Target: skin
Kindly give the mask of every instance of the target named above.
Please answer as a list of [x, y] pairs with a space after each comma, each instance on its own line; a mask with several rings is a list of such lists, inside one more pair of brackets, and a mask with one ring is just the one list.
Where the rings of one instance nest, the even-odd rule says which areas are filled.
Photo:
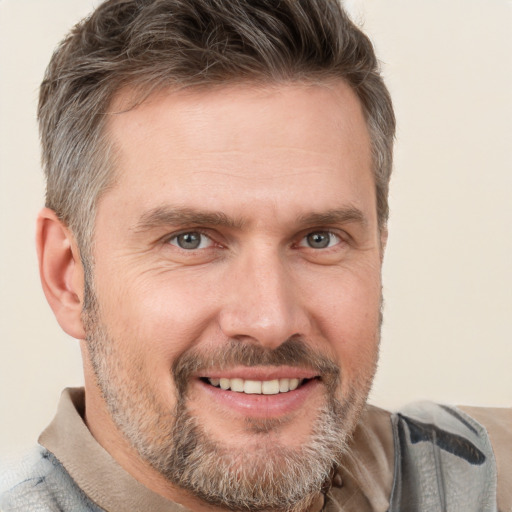
[[[342, 402], [353, 392], [362, 397], [352, 413], [346, 429], [352, 429], [373, 378], [378, 353], [381, 297], [381, 266], [386, 235], [378, 226], [369, 137], [360, 103], [349, 87], [341, 81], [316, 85], [285, 84], [261, 87], [244, 84], [208, 90], [165, 91], [152, 95], [142, 105], [111, 117], [107, 130], [116, 147], [116, 181], [98, 203], [94, 239], [94, 287], [100, 319], [112, 342], [119, 362], [113, 370], [116, 382], [125, 382], [136, 395], [138, 383], [148, 389], [159, 410], [173, 411], [178, 397], [170, 369], [179, 357], [191, 351], [214, 354], [232, 340], [274, 350], [291, 337], [300, 337], [309, 348], [338, 365], [342, 379], [334, 394]], [[297, 402], [274, 405], [272, 396], [262, 400], [240, 395], [234, 407], [195, 375], [188, 382], [187, 409], [214, 440], [234, 451], [250, 452], [278, 445], [296, 450], [310, 435], [320, 407], [326, 404], [326, 389], [319, 375]], [[82, 317], [84, 275], [74, 237], [50, 210], [42, 210], [38, 223], [38, 247], [43, 288], [63, 330], [83, 341], [86, 337]], [[82, 341], [86, 392], [86, 422], [93, 435], [128, 472], [151, 489], [194, 510], [213, 510], [185, 491], [173, 486], [141, 458], [114, 422], [102, 396], [90, 363], [88, 342]], [[223, 370], [220, 364], [207, 376], [235, 376], [265, 380], [299, 372], [296, 368], [260, 367], [256, 370], [238, 366]], [[201, 233], [201, 246], [193, 251], [180, 248], [177, 234]], [[326, 248], [311, 248], [308, 235], [321, 232], [330, 240]], [[247, 417], [255, 424], [276, 419], [264, 436], [248, 426]], [[130, 90], [119, 94], [111, 110], [119, 112], [129, 99]]]

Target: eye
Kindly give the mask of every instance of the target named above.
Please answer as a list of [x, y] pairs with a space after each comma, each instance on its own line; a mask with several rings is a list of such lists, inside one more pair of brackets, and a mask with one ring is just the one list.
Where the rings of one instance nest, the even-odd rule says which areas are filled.
[[204, 234], [196, 231], [192, 231], [188, 232], [181, 233], [170, 238], [169, 243], [182, 249], [187, 250], [191, 250], [204, 249], [211, 246], [213, 242], [209, 237]]
[[315, 249], [323, 249], [331, 247], [337, 245], [341, 240], [337, 235], [331, 232], [327, 231], [315, 231], [317, 232], [312, 232], [305, 236], [301, 241], [299, 245], [305, 247], [309, 247]]

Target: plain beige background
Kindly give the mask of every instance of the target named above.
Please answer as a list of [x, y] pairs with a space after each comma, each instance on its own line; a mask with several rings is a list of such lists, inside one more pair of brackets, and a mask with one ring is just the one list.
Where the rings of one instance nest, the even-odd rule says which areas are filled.
[[[390, 236], [384, 271], [385, 315], [381, 362], [371, 400], [390, 409], [412, 400], [431, 399], [444, 402], [512, 406], [512, 33], [512, 1], [506, 0], [351, 0], [346, 5], [374, 40], [395, 103], [398, 121], [395, 174], [392, 182]], [[61, 388], [82, 383], [78, 344], [61, 332], [40, 290], [34, 247], [34, 218], [44, 199], [35, 116], [38, 86], [52, 51], [67, 29], [98, 3], [91, 0], [0, 0], [0, 362], [0, 454], [35, 443], [38, 434], [52, 417]]]

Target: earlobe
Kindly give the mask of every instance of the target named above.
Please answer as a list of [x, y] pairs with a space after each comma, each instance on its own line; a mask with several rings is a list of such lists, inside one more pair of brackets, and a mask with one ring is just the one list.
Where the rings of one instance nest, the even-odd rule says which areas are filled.
[[37, 223], [36, 242], [41, 282], [47, 300], [63, 330], [71, 336], [78, 339], [85, 339], [85, 334], [81, 318], [84, 288], [84, 273], [77, 244], [71, 232], [57, 216], [53, 210], [45, 208], [38, 214]]

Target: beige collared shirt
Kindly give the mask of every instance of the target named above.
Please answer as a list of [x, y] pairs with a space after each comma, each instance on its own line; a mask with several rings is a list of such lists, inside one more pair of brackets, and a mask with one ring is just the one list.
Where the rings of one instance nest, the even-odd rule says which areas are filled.
[[[93, 437], [84, 423], [85, 396], [82, 387], [63, 391], [56, 417], [39, 437], [39, 443], [55, 455], [78, 485], [92, 501], [108, 512], [183, 512], [189, 509], [168, 500], [150, 490], [127, 473]], [[389, 412], [372, 406], [368, 406], [355, 433], [342, 467], [334, 477], [326, 498], [321, 497], [313, 506], [310, 512], [341, 512], [384, 512], [388, 510], [393, 478], [394, 461], [393, 440]], [[462, 408], [488, 429], [495, 451], [498, 468], [498, 503], [500, 512], [512, 512], [512, 410]]]

